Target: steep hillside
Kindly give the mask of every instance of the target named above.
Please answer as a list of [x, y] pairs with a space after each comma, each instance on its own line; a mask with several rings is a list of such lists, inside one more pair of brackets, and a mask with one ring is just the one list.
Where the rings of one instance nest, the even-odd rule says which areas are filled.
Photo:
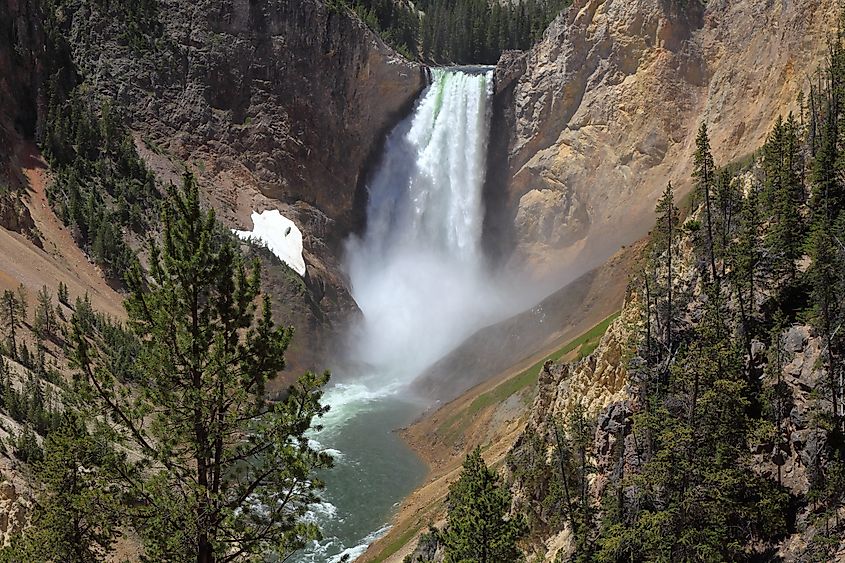
[[[135, 3], [85, 1], [3, 1], [3, 40], [0, 45], [0, 134], [11, 149], [0, 156], [10, 186], [24, 184], [8, 155], [24, 140], [42, 141], [49, 112], [59, 94], [73, 90], [72, 97], [93, 109], [94, 120], [103, 104], [132, 130], [137, 152], [155, 174], [160, 188], [170, 182], [178, 184], [185, 169], [197, 175], [205, 198], [229, 228], [252, 230], [251, 212], [277, 208], [302, 230], [307, 269], [303, 280], [295, 279], [271, 254], [259, 253], [275, 276], [270, 282], [280, 318], [295, 325], [299, 333], [289, 356], [292, 370], [314, 368], [341, 322], [356, 310], [338, 266], [343, 237], [362, 224], [365, 199], [364, 181], [369, 166], [379, 154], [382, 136], [407, 110], [426, 80], [422, 68], [399, 57], [349, 11], [328, 7], [320, 0], [206, 3], [155, 0]], [[32, 225], [15, 196], [0, 206], [0, 217], [5, 225], [20, 232]], [[124, 233], [132, 247], [139, 248], [142, 237]], [[65, 106], [55, 113], [75, 114]]]
[[[528, 423], [511, 450], [506, 468], [513, 482], [515, 507], [526, 511], [532, 524], [531, 549], [545, 561], [569, 560], [583, 552], [591, 560], [627, 560], [627, 554], [649, 552], [658, 541], [645, 537], [651, 525], [665, 533], [669, 543], [682, 540], [683, 532], [668, 522], [646, 521], [669, 501], [648, 487], [657, 482], [672, 488], [672, 477], [657, 466], [688, 446], [676, 432], [684, 432], [670, 421], [655, 425], [648, 416], [665, 416], [660, 409], [684, 409], [684, 419], [690, 402], [689, 387], [677, 380], [657, 403], [642, 370], [644, 341], [643, 293], [635, 294], [591, 356], [578, 362], [548, 364], [544, 369]], [[740, 443], [740, 460], [730, 470], [758, 475], [764, 484], [748, 485], [750, 498], [741, 496], [742, 483], [724, 481], [722, 494], [736, 503], [748, 502], [763, 516], [769, 502], [782, 505], [780, 516], [766, 522], [746, 521], [749, 544], [741, 547], [748, 559], [795, 561], [839, 561], [845, 554], [845, 544], [841, 539], [841, 482], [833, 483], [837, 463], [841, 463], [837, 434], [820, 421], [827, 409], [823, 336], [812, 326], [796, 320], [791, 326], [773, 328], [772, 343], [754, 339], [750, 369], [761, 378], [757, 388], [746, 390], [751, 423], [739, 416], [722, 420], [739, 432], [748, 432], [748, 443]], [[676, 284], [699, 295], [686, 305], [688, 318], [706, 316], [701, 275], [693, 266], [693, 246], [689, 244]], [[690, 425], [694, 436], [710, 423], [708, 414], [719, 419], [723, 408], [702, 376], [700, 395], [701, 420]], [[568, 485], [576, 491], [582, 478], [588, 479], [586, 501], [574, 500], [568, 514], [562, 495], [559, 462], [572, 467]], [[688, 525], [703, 528], [712, 524], [708, 500], [698, 497], [700, 512], [689, 516]], [[575, 425], [579, 419], [586, 430], [583, 445], [590, 468], [578, 468]], [[745, 396], [720, 380], [716, 391], [741, 404]], [[685, 467], [692, 481], [699, 478], [697, 470], [678, 462], [664, 469], [673, 472]], [[680, 359], [671, 377], [696, 368]], [[643, 539], [639, 542], [613, 536], [627, 529]], [[709, 477], [690, 485], [706, 496]], [[821, 488], [839, 486], [831, 501], [825, 500]], [[707, 458], [705, 463], [718, 465], [720, 457]], [[777, 490], [765, 498], [767, 486]], [[612, 527], [619, 517], [624, 519], [617, 529]], [[723, 516], [728, 519], [736, 516], [728, 511]]]
[[[0, 495], [0, 547], [9, 545], [14, 534], [21, 531], [32, 516], [34, 489], [31, 471], [32, 455], [39, 455], [33, 444], [41, 444], [44, 436], [55, 427], [69, 369], [66, 356], [67, 326], [66, 322], [84, 300], [95, 310], [117, 319], [124, 319], [123, 297], [106, 282], [102, 272], [74, 242], [72, 235], [52, 211], [47, 201], [46, 186], [50, 179], [47, 165], [32, 144], [24, 143], [16, 153], [5, 155], [20, 184], [22, 208], [32, 222], [32, 232], [37, 233], [37, 246], [26, 233], [0, 227], [0, 292], [4, 293], [2, 320], [3, 336], [0, 345]], [[52, 337], [46, 338], [39, 331], [40, 294], [50, 295], [51, 306], [55, 304], [57, 329]], [[8, 310], [8, 295], [22, 296], [25, 302], [12, 346]], [[58, 297], [61, 286], [68, 294], [62, 303]]]
[[637, 266], [641, 245], [632, 245], [619, 251], [604, 264], [587, 273], [548, 296], [528, 310], [478, 331], [459, 346], [429, 368], [414, 381], [413, 388], [422, 395], [438, 401], [448, 402], [475, 386], [546, 350], [556, 349], [619, 309], [624, 299], [628, 278]]
[[[0, 0], [0, 290], [7, 306], [23, 308], [12, 322], [4, 308], [0, 330], [0, 547], [26, 523], [38, 487], [32, 465], [47, 434], [54, 430], [73, 371], [67, 361], [69, 318], [82, 306], [117, 319], [124, 319], [122, 268], [102, 258], [99, 228], [105, 226], [116, 241], [144, 261], [142, 243], [158, 234], [158, 193], [188, 170], [200, 178], [203, 202], [215, 208], [224, 227], [250, 230], [250, 212], [278, 208], [304, 232], [306, 275], [301, 277], [267, 251], [244, 243], [241, 250], [263, 262], [263, 290], [270, 295], [277, 321], [297, 329], [287, 356], [287, 373], [326, 368], [325, 347], [340, 322], [356, 310], [338, 270], [340, 238], [361, 223], [363, 180], [385, 132], [404, 113], [426, 80], [420, 68], [399, 57], [349, 12], [331, 10], [321, 1], [261, 2], [105, 2], [97, 0]], [[126, 211], [125, 190], [133, 190], [139, 175], [151, 197]], [[51, 304], [41, 308], [58, 321], [48, 336], [39, 326], [40, 292]], [[124, 557], [137, 557], [137, 547], [130, 537], [128, 546], [117, 546]], [[266, 392], [273, 393], [290, 379], [270, 381]], [[117, 342], [120, 353], [133, 354], [130, 342]], [[79, 220], [97, 216], [97, 227]]]
[[[613, 24], [578, 28], [579, 18], [604, 17], [623, 7], [614, 3], [576, 3], [558, 42], [571, 66], [567, 71], [549, 61], [542, 69], [557, 80], [522, 98], [540, 47], [525, 55], [511, 54], [499, 65], [499, 112], [523, 127], [511, 138], [510, 166], [523, 150], [531, 154], [514, 172], [511, 190], [522, 180], [538, 189], [514, 205], [515, 229], [535, 229], [516, 242], [514, 259], [546, 270], [565, 264], [576, 271], [637, 231], [629, 226], [658, 219], [630, 284], [625, 307], [591, 355], [575, 362], [565, 357], [545, 364], [526, 425], [507, 457], [505, 475], [513, 502], [508, 519], [526, 517], [530, 530], [521, 545], [531, 561], [767, 560], [837, 561], [845, 557], [842, 536], [845, 453], [841, 352], [843, 188], [841, 172], [843, 36], [827, 35], [838, 20], [833, 6], [815, 5], [793, 12], [794, 5], [765, 6], [709, 3], [694, 26], [695, 10], [673, 16], [683, 23], [663, 38], [686, 57], [707, 32], [726, 40], [756, 27], [729, 29], [746, 14], [784, 19], [772, 39], [762, 30], [745, 44], [752, 52], [788, 38], [792, 45], [770, 51], [765, 64], [727, 69], [746, 55], [743, 50], [721, 52], [719, 67], [700, 75], [699, 96], [683, 97], [689, 84], [677, 84], [671, 95], [657, 86], [640, 92], [634, 118], [621, 115], [620, 92], [606, 89], [620, 52], [613, 42], [594, 45], [599, 75], [579, 80], [577, 33], [613, 33]], [[406, 562], [444, 561], [449, 541], [457, 542], [442, 511], [428, 517], [440, 527], [424, 535]], [[424, 423], [449, 429], [473, 426], [477, 414], [450, 424], [448, 404]], [[655, 159], [626, 143], [675, 135]], [[504, 435], [482, 443], [486, 461], [497, 467]], [[537, 233], [551, 235], [557, 230], [574, 238], [553, 248], [537, 243]], [[641, 5], [624, 18], [641, 30]], [[634, 150], [622, 163], [614, 154], [620, 143]], [[806, 75], [795, 78], [794, 59], [803, 57]], [[617, 89], [634, 88], [633, 81], [615, 75]], [[602, 103], [609, 123], [591, 122]], [[583, 212], [573, 219], [563, 207], [580, 205]], [[672, 79], [689, 79], [688, 68], [681, 66]], [[663, 2], [658, 19], [672, 15], [671, 5]], [[598, 178], [603, 189], [586, 190], [590, 178]], [[561, 204], [553, 213], [543, 199], [547, 197]], [[679, 212], [674, 198], [689, 195]], [[735, 20], [715, 20], [721, 9]], [[540, 112], [534, 123], [519, 119]], [[532, 224], [529, 210], [544, 220]], [[496, 234], [507, 237], [507, 221]], [[506, 411], [510, 398], [494, 408]]]
[[323, 253], [316, 241], [337, 242], [337, 237], [361, 220], [361, 182], [368, 159], [378, 154], [380, 137], [392, 126], [425, 83], [421, 68], [402, 59], [348, 12], [329, 8], [317, 0], [208, 1], [160, 0], [140, 22], [136, 37], [125, 31], [120, 18], [122, 9], [113, 3], [69, 2], [61, 8], [74, 57], [92, 89], [124, 106], [132, 126], [161, 149], [199, 167], [201, 175], [214, 190], [214, 197], [231, 219], [243, 223], [256, 205], [256, 191], [277, 202], [301, 205], [291, 210], [311, 241], [317, 259]]
[[681, 218], [668, 188], [657, 203], [657, 220], [641, 273], [632, 280], [630, 300], [591, 358], [578, 363], [547, 366], [526, 430], [516, 443], [508, 463], [517, 511], [526, 511], [532, 524], [531, 548], [545, 560], [579, 558], [606, 561], [701, 557], [716, 560], [838, 561], [845, 557], [842, 529], [845, 459], [841, 354], [842, 301], [841, 296], [843, 205], [839, 121], [845, 111], [837, 93], [842, 82], [845, 54], [842, 34], [831, 44], [819, 81], [808, 93], [810, 113], [776, 122], [760, 151], [744, 165], [716, 169], [705, 126], [697, 132], [694, 165], [695, 191], [689, 216]]
[[[533, 561], [644, 561], [669, 560], [748, 561], [841, 561], [845, 555], [843, 536], [845, 485], [845, 426], [841, 357], [843, 258], [841, 244], [845, 190], [837, 176], [843, 161], [832, 158], [842, 134], [836, 123], [845, 111], [828, 85], [842, 84], [844, 43], [833, 47], [831, 61], [812, 102], [821, 109], [800, 126], [796, 120], [777, 121], [764, 146], [745, 164], [716, 169], [703, 127], [698, 134], [695, 163], [696, 190], [690, 208], [682, 215], [667, 188], [657, 205], [657, 224], [642, 254], [642, 270], [631, 279], [626, 305], [588, 357], [545, 362], [525, 427], [507, 456], [505, 471], [513, 501], [510, 518], [525, 516], [530, 528], [521, 545]], [[404, 561], [414, 563], [443, 561], [448, 527], [440, 511], [438, 525]], [[502, 441], [485, 444], [485, 459], [497, 465]]]
[[690, 189], [689, 172], [694, 138], [700, 120], [708, 121], [716, 158], [727, 162], [747, 155], [759, 147], [777, 115], [797, 106], [797, 97], [824, 53], [827, 34], [835, 27], [837, 2], [830, 0], [801, 0], [794, 2], [770, 2], [766, 0], [683, 2], [676, 0], [578, 0], [549, 26], [542, 40], [527, 53], [505, 53], [497, 68], [497, 94], [490, 153], [491, 170], [488, 179], [488, 243], [504, 257], [540, 272], [555, 272], [568, 279], [600, 263], [621, 246], [645, 235], [653, 220], [652, 204], [669, 179], [684, 194]]
[[456, 399], [422, 418], [402, 431], [404, 437], [431, 467], [428, 481], [403, 502], [388, 533], [373, 544], [363, 557], [363, 561], [400, 562], [413, 552], [417, 537], [435, 523], [441, 525], [446, 514], [449, 485], [458, 477], [465, 452], [477, 446], [483, 447], [487, 461], [497, 467], [502, 465], [515, 440], [524, 432], [526, 424], [532, 417], [533, 403], [538, 391], [538, 381], [543, 372], [543, 366], [553, 360], [563, 362], [586, 356], [594, 349], [616, 315], [612, 315], [575, 338], [566, 338], [563, 345], [558, 344], [536, 356], [515, 364], [507, 371], [476, 386]]

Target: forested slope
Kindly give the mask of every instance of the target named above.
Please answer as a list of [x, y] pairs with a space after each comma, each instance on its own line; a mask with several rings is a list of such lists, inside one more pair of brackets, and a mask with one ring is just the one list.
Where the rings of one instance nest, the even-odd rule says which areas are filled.
[[[340, 239], [359, 219], [360, 180], [384, 130], [397, 119], [422, 86], [424, 76], [351, 15], [335, 15], [319, 0], [195, 4], [182, 1], [111, 2], [98, 0], [1, 0], [0, 9], [0, 346], [0, 545], [39, 551], [2, 552], [3, 561], [72, 561], [117, 551], [121, 558], [137, 559], [142, 541], [136, 534], [113, 528], [115, 505], [126, 499], [106, 476], [109, 451], [123, 438], [113, 434], [89, 440], [106, 403], [90, 414], [81, 411], [94, 400], [80, 395], [80, 363], [72, 357], [82, 341], [90, 342], [97, 359], [106, 358], [120, 392], [138, 399], [140, 340], [127, 324], [123, 302], [130, 290], [129, 273], [147, 291], [153, 251], [149, 241], [158, 239], [174, 215], [163, 218], [169, 185], [186, 183], [194, 190], [191, 203], [217, 212], [199, 256], [221, 258], [228, 268], [243, 259], [248, 280], [230, 276], [228, 298], [245, 286], [237, 328], [246, 331], [251, 313], [266, 305], [266, 314], [258, 315], [264, 331], [279, 323], [261, 342], [273, 353], [263, 375], [238, 391], [261, 416], [291, 396], [287, 388], [306, 368], [325, 368], [324, 345], [335, 325], [356, 309], [338, 276], [337, 251]], [[251, 210], [282, 209], [305, 230], [306, 276], [299, 276], [264, 248], [229, 240], [228, 229], [247, 227]], [[136, 443], [119, 450], [144, 464], [156, 456]], [[300, 69], [328, 58], [331, 71], [311, 76]], [[376, 91], [383, 103], [361, 109]], [[254, 260], [263, 264], [261, 280], [252, 276]], [[21, 534], [34, 519], [38, 524], [23, 541]], [[62, 480], [67, 469], [80, 487]], [[91, 523], [84, 538], [71, 535]], [[57, 513], [75, 502], [79, 510]], [[290, 325], [295, 325], [299, 335], [291, 341]], [[324, 151], [327, 137], [336, 146]], [[71, 533], [58, 539], [57, 529]], [[170, 459], [172, 449], [157, 459]]]
[[562, 10], [571, 4], [571, 0], [530, 0], [495, 2], [487, 0], [419, 0], [415, 2], [391, 0], [333, 0], [339, 8], [351, 6], [367, 25], [379, 32], [384, 39], [409, 58], [416, 58], [435, 64], [495, 64], [504, 50], [527, 50], [539, 39], [547, 26]]

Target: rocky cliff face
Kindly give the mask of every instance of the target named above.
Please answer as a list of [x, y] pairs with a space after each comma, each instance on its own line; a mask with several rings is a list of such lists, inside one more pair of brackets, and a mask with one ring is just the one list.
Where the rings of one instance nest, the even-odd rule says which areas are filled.
[[43, 73], [39, 58], [45, 42], [40, 12], [35, 5], [27, 1], [3, 0], [0, 4], [0, 148], [0, 182], [8, 184], [13, 182], [15, 174], [11, 167], [12, 147], [22, 135], [35, 135], [37, 107], [45, 102], [42, 92]]
[[[3, 480], [0, 484], [0, 546], [9, 546], [14, 535], [18, 533], [28, 524], [33, 506], [32, 500], [26, 495], [21, 495], [13, 481], [18, 480], [18, 487], [27, 487], [9, 470], [2, 472]], [[7, 480], [10, 476], [13, 480]]]
[[[538, 392], [526, 429], [514, 445], [509, 463], [511, 472], [531, 465], [532, 439], [553, 445], [555, 421], [567, 420], [578, 403], [596, 420], [591, 459], [595, 472], [590, 488], [591, 499], [598, 505], [609, 481], [619, 470], [619, 448], [626, 476], [636, 472], [638, 465], [636, 438], [630, 431], [633, 415], [641, 410], [629, 386], [626, 365], [632, 329], [636, 326], [635, 303], [628, 303], [623, 315], [612, 324], [594, 354], [575, 364], [548, 364], [541, 374]], [[786, 440], [780, 444], [762, 443], [754, 446], [753, 470], [781, 482], [797, 498], [805, 497], [810, 489], [810, 476], [814, 462], [824, 448], [826, 434], [813, 420], [813, 412], [818, 412], [819, 400], [811, 391], [817, 389], [822, 372], [818, 367], [822, 340], [809, 325], [796, 325], [781, 333], [781, 347], [787, 354], [781, 376], [787, 388], [788, 415], [783, 422]], [[540, 500], [548, 496], [552, 475], [537, 479], [516, 479], [513, 487], [516, 506], [530, 512], [535, 529], [543, 539], [540, 551], [545, 552], [544, 561], [565, 560], [573, 554], [575, 545], [569, 526], [558, 526], [559, 522]], [[776, 549], [780, 561], [811, 561], [808, 548], [820, 525], [813, 517], [812, 507], [808, 506], [798, 511], [796, 518], [797, 531], [786, 537]], [[764, 389], [771, 389], [777, 384], [778, 373], [768, 371], [761, 382]], [[765, 355], [765, 346], [758, 342], [755, 346], [755, 359], [760, 362]], [[845, 556], [845, 543], [839, 543], [839, 556]], [[618, 436], [624, 436], [624, 443], [617, 447]]]
[[[591, 429], [589, 497], [593, 506], [600, 507], [610, 484], [627, 478], [625, 495], [632, 494], [638, 473], [643, 469], [642, 447], [634, 430], [634, 419], [645, 412], [641, 390], [629, 369], [641, 362], [639, 346], [645, 330], [642, 290], [631, 284], [621, 316], [612, 323], [592, 355], [573, 363], [546, 363], [540, 376], [538, 389], [526, 427], [513, 446], [507, 462], [516, 510], [527, 513], [533, 529], [532, 546], [538, 561], [569, 560], [577, 550], [571, 526], [561, 518], [559, 508], [547, 502], [558, 476], [556, 448], [559, 430], [579, 408], [594, 425]], [[814, 537], [830, 524], [818, 516], [814, 503], [809, 501], [814, 473], [825, 456], [830, 435], [818, 421], [819, 413], [831, 411], [831, 402], [824, 392], [825, 364], [822, 354], [824, 340], [812, 326], [797, 322], [783, 329], [769, 344], [754, 339], [751, 343], [750, 369], [759, 374], [760, 395], [774, 394], [781, 387], [784, 416], [779, 429], [780, 440], [762, 432], [748, 444], [751, 455], [747, 469], [782, 485], [794, 498], [794, 526], [777, 544], [766, 547], [782, 561], [798, 562], [819, 560], [818, 545], [813, 546]], [[708, 276], [702, 275], [700, 255], [691, 235], [680, 240], [673, 286], [678, 295], [685, 295], [684, 322], [695, 324], [703, 318], [708, 299], [703, 288]], [[762, 288], [755, 294], [755, 307], [762, 311], [770, 307], [775, 294]], [[830, 546], [837, 562], [845, 556], [845, 541]], [[699, 220], [704, 216], [699, 209], [690, 219]], [[842, 516], [841, 508], [835, 518], [840, 523]], [[736, 308], [733, 300], [727, 307]]]
[[270, 288], [280, 298], [276, 308], [299, 330], [289, 356], [291, 369], [323, 367], [314, 364], [340, 321], [356, 309], [340, 273], [341, 240], [362, 222], [366, 199], [364, 180], [368, 166], [379, 153], [382, 135], [407, 111], [426, 81], [422, 68], [398, 56], [348, 10], [330, 8], [320, 0], [241, 0], [213, 1], [157, 0], [154, 10], [142, 18], [147, 36], [134, 37], [115, 12], [125, 9], [82, 0], [70, 3], [62, 15], [73, 55], [87, 84], [102, 96], [114, 98], [138, 133], [138, 143], [146, 159], [163, 178], [176, 178], [183, 165], [196, 173], [210, 203], [229, 227], [251, 230], [250, 212], [277, 208], [303, 231], [307, 273], [302, 291], [298, 283], [286, 284], [284, 273], [269, 273]]
[[145, 25], [152, 38], [134, 39], [111, 8], [102, 8], [101, 3], [81, 1], [70, 3], [64, 14], [74, 55], [87, 82], [103, 96], [112, 97], [126, 109], [133, 126], [160, 149], [172, 153], [187, 163], [196, 163], [221, 206], [233, 212], [233, 219], [243, 223], [255, 202], [249, 193], [255, 191], [275, 201], [301, 204], [291, 212], [299, 217], [305, 232], [334, 241], [360, 218], [361, 179], [382, 135], [408, 107], [425, 82], [421, 67], [402, 59], [348, 11], [329, 8], [318, 0], [210, 1], [161, 0]]
[[496, 70], [497, 94], [487, 191], [491, 219], [485, 229], [503, 255], [543, 273], [566, 267], [571, 276], [607, 258], [618, 246], [639, 239], [652, 224], [654, 201], [669, 179], [681, 195], [689, 190], [692, 152], [696, 130], [703, 120], [708, 124], [717, 162], [724, 164], [757, 150], [776, 116], [796, 106], [797, 95], [821, 60], [826, 35], [837, 20], [837, 3], [830, 0], [801, 0], [786, 2], [762, 0], [687, 2], [675, 0], [575, 0], [571, 8], [550, 25], [541, 42], [525, 54], [505, 53]]
[[575, 548], [570, 529], [559, 525], [560, 516], [557, 511], [540, 500], [548, 496], [554, 476], [525, 470], [537, 466], [536, 455], [549, 456], [547, 449], [537, 450], [537, 444], [556, 444], [555, 425], [569, 419], [576, 405], [583, 406], [587, 415], [598, 419], [594, 442], [596, 478], [592, 493], [600, 496], [613, 465], [612, 453], [619, 426], [627, 424], [631, 413], [626, 403], [630, 400], [627, 371], [625, 362], [635, 310], [630, 301], [623, 310], [623, 314], [612, 323], [592, 354], [576, 363], [547, 363], [540, 374], [537, 393], [525, 430], [515, 443], [508, 460], [508, 469], [513, 479], [514, 505], [528, 514], [536, 535], [542, 538], [540, 551], [547, 552], [543, 561], [555, 561], [558, 556], [565, 560], [572, 555]]

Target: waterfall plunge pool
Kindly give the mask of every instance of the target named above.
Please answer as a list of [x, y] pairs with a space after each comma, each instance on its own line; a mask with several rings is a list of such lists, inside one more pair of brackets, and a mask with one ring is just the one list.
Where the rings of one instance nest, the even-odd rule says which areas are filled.
[[335, 458], [335, 466], [320, 476], [326, 483], [322, 504], [314, 506], [308, 516], [320, 526], [325, 539], [313, 543], [292, 559], [298, 563], [336, 563], [346, 553], [353, 560], [363, 554], [371, 543], [388, 531], [391, 519], [402, 500], [421, 484], [427, 472], [426, 464], [412, 451], [395, 430], [412, 422], [422, 411], [424, 405], [393, 395], [369, 398], [361, 397], [360, 389], [340, 384], [327, 391], [326, 401], [334, 405], [323, 431], [314, 434], [314, 440]]

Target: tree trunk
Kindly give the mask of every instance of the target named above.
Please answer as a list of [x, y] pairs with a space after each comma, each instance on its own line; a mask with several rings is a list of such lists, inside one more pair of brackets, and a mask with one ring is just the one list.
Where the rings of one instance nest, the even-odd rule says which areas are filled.
[[717, 284], [717, 272], [715, 263], [712, 220], [710, 194], [710, 189], [712, 181], [712, 171], [707, 168], [706, 163], [703, 172], [703, 186], [705, 198], [705, 208], [707, 224], [708, 248], [711, 270], [712, 281]]
[[[667, 352], [669, 359], [672, 355], [672, 319], [673, 313], [672, 290], [673, 279], [672, 276], [672, 264], [673, 254], [672, 250], [673, 234], [673, 226], [672, 222], [673, 208], [673, 202], [670, 198], [668, 214], [668, 248], [667, 252], [668, 256], [667, 277], [667, 309], [666, 332]], [[667, 372], [668, 370], [668, 360], [667, 362]]]

